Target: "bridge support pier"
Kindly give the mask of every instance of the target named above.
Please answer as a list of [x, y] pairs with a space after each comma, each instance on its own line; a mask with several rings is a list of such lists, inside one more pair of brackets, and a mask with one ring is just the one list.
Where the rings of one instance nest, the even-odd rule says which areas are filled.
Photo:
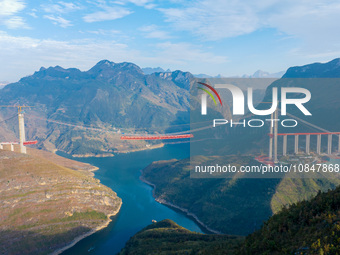
[[310, 154], [310, 135], [306, 135], [306, 154]]
[[[269, 159], [272, 160], [273, 156], [273, 131], [273, 121], [271, 123], [270, 129], [269, 140], [270, 138], [269, 145]], [[273, 113], [271, 115], [271, 120], [273, 120]]]
[[19, 124], [19, 132], [20, 148], [20, 153], [22, 153], [26, 154], [26, 148], [23, 143], [24, 143], [25, 139], [25, 134], [24, 119], [24, 115], [21, 113], [18, 114]]
[[317, 153], [317, 154], [321, 154], [321, 136], [319, 133], [317, 136], [317, 151], [316, 149]]
[[14, 146], [12, 142], [10, 145], [10, 150], [13, 151], [14, 151]]
[[278, 109], [276, 109], [275, 113], [274, 111], [275, 116], [274, 114], [275, 119], [274, 126], [274, 163], [278, 163]]
[[287, 135], [284, 135], [283, 138], [283, 156], [286, 156], [287, 154]]
[[0, 144], [0, 149], [3, 149], [3, 144]]
[[297, 154], [298, 154], [298, 150], [299, 140], [299, 135], [295, 135], [295, 140], [294, 153]]
[[328, 134], [328, 146], [327, 153], [329, 156], [332, 152], [332, 134]]

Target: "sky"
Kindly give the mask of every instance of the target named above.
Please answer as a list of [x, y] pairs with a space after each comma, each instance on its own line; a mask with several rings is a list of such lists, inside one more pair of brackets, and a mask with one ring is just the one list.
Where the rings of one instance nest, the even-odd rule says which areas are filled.
[[190, 1], [178, 0], [119, 0], [115, 1], [101, 0], [94, 1], [0, 0], [0, 81], [14, 82], [25, 76], [30, 75], [41, 68], [59, 65], [66, 68], [74, 67], [84, 71], [89, 69], [99, 61], [105, 59], [115, 62], [132, 62], [142, 67], [161, 67], [165, 69], [188, 71], [194, 74], [203, 74], [229, 76], [251, 74], [260, 69], [271, 73], [283, 71], [292, 66], [329, 61], [340, 56], [340, 1], [334, 0], [197, 0]]

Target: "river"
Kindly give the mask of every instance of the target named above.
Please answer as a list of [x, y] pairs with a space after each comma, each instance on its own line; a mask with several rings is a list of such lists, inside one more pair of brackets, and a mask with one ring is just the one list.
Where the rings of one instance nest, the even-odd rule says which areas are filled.
[[[97, 254], [102, 255], [111, 254], [115, 254], [122, 249], [129, 238], [146, 226], [152, 223], [152, 220], [157, 220], [170, 219], [182, 226], [192, 231], [203, 232], [199, 226], [194, 221], [183, 214], [155, 201], [152, 195], [152, 187], [139, 180], [141, 170], [154, 161], [173, 159], [173, 158], [180, 159], [189, 157], [189, 143], [184, 144], [177, 144], [167, 145], [162, 148], [124, 154], [120, 154], [114, 157], [104, 158], [73, 158], [79, 161], [88, 163], [99, 168], [95, 173], [95, 178], [99, 179], [101, 183], [109, 187], [116, 192], [123, 202], [120, 212], [116, 216], [112, 217], [112, 221], [108, 227], [80, 241], [73, 247], [62, 253], [63, 255], [88, 254]], [[66, 155], [57, 153], [64, 156]]]

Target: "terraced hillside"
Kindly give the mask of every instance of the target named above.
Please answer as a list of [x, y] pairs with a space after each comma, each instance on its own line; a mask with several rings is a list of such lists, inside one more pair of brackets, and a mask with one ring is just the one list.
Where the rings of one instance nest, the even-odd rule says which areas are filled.
[[48, 254], [71, 244], [83, 235], [87, 235], [106, 225], [109, 221], [109, 216], [114, 215], [118, 212], [121, 205], [121, 199], [109, 188], [99, 183], [97, 179], [93, 178], [92, 166], [60, 157], [51, 153], [30, 149], [27, 155], [9, 151], [0, 150], [0, 254]]

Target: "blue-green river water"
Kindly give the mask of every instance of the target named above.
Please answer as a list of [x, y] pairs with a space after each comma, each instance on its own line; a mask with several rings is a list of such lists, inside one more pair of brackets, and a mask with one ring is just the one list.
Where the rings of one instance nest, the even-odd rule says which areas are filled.
[[140, 180], [141, 170], [154, 161], [172, 159], [174, 158], [179, 159], [189, 157], [189, 144], [171, 144], [159, 149], [143, 151], [125, 154], [120, 154], [114, 157], [106, 158], [74, 158], [77, 160], [91, 164], [100, 168], [95, 173], [95, 178], [99, 179], [101, 183], [109, 187], [116, 192], [123, 202], [120, 212], [116, 216], [112, 217], [112, 221], [108, 227], [80, 241], [73, 247], [63, 253], [63, 255], [88, 254], [115, 254], [122, 249], [129, 238], [146, 226], [152, 223], [153, 219], [159, 221], [165, 219], [170, 219], [182, 226], [192, 231], [203, 232], [200, 228], [194, 221], [183, 214], [155, 201], [152, 195], [152, 188]]

